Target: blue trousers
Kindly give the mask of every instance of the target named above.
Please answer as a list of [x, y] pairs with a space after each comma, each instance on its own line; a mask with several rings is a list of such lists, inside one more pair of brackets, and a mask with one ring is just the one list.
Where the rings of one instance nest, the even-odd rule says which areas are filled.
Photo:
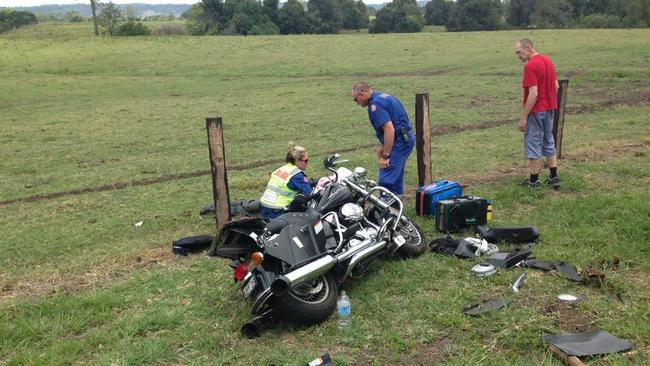
[[401, 144], [393, 147], [390, 158], [389, 165], [386, 169], [380, 169], [378, 183], [381, 186], [386, 188], [396, 195], [402, 195], [404, 192], [404, 175], [406, 162], [415, 145], [415, 140], [414, 137], [410, 139], [408, 144]]

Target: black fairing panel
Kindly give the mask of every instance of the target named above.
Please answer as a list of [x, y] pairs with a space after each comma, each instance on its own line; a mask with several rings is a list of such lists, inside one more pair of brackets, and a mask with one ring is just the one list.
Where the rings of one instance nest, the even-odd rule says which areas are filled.
[[289, 213], [280, 217], [291, 223], [282, 228], [278, 235], [273, 237], [265, 243], [265, 254], [279, 259], [291, 266], [297, 265], [319, 256], [326, 251], [325, 247], [327, 242], [326, 233], [318, 213]]
[[316, 208], [316, 210], [322, 213], [334, 211], [346, 203], [354, 201], [351, 192], [347, 188], [347, 187], [338, 183], [328, 185], [322, 193], [322, 196]]
[[266, 222], [259, 218], [247, 218], [228, 222], [224, 225], [215, 241], [212, 244], [207, 254], [210, 256], [216, 256], [234, 260], [239, 258], [256, 249], [257, 245], [255, 241], [250, 235], [252, 233], [259, 235], [262, 233]]

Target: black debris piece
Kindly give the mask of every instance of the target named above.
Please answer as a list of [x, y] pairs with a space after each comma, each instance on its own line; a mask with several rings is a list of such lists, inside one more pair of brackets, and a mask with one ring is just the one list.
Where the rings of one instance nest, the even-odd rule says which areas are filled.
[[449, 255], [453, 255], [457, 248], [460, 240], [453, 239], [449, 234], [445, 237], [440, 237], [432, 240], [429, 245], [432, 251], [439, 254]]
[[503, 252], [495, 253], [491, 255], [488, 261], [496, 267], [504, 269], [510, 269], [514, 267], [521, 262], [530, 256], [532, 252], [530, 251], [516, 251], [514, 252]]
[[565, 277], [573, 281], [578, 282], [583, 282], [583, 281], [582, 277], [578, 274], [575, 267], [569, 263], [556, 261], [557, 262], [552, 262], [552, 263], [556, 269], [560, 272], [565, 275]]
[[555, 346], [567, 354], [575, 357], [589, 356], [620, 352], [628, 351], [634, 346], [630, 343], [620, 339], [605, 331], [599, 330], [592, 330], [581, 333], [573, 334], [557, 334], [544, 337], [545, 341]]
[[200, 215], [214, 215], [216, 211], [215, 212], [215, 208], [214, 204], [212, 204], [210, 205], [205, 207], [200, 210]]
[[494, 311], [506, 307], [509, 303], [509, 301], [505, 301], [500, 299], [490, 299], [483, 303], [477, 303], [464, 308], [463, 309], [463, 313], [467, 315], [474, 316], [478, 316], [488, 312]]
[[183, 256], [187, 256], [191, 253], [200, 252], [210, 247], [214, 238], [213, 236], [209, 235], [202, 235], [198, 236], [187, 237], [176, 240], [172, 242], [172, 252], [177, 255]]
[[535, 259], [527, 259], [523, 261], [519, 264], [523, 267], [529, 268], [538, 269], [545, 271], [550, 271], [554, 269], [555, 268], [553, 264], [549, 262], [540, 261]]
[[490, 243], [498, 243], [502, 242], [515, 244], [520, 243], [527, 243], [536, 242], [540, 236], [539, 231], [536, 227], [530, 226], [508, 227], [489, 228], [485, 226], [478, 226], [477, 230], [481, 237]]

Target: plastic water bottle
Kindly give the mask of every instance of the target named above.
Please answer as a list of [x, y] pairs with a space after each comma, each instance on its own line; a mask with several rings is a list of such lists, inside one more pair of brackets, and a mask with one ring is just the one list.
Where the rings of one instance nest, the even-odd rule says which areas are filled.
[[350, 300], [344, 291], [342, 291], [340, 296], [337, 302], [338, 320], [339, 324], [339, 328], [346, 328], [350, 326], [351, 322], [350, 318], [351, 310]]

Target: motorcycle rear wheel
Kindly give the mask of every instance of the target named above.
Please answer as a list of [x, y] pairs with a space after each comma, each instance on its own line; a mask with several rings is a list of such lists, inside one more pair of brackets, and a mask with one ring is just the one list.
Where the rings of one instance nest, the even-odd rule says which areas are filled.
[[398, 252], [408, 257], [414, 258], [419, 256], [427, 250], [427, 245], [425, 235], [421, 228], [416, 223], [405, 217], [402, 218], [406, 220], [406, 223], [400, 222], [397, 228], [396, 234], [400, 234], [407, 241], [400, 247]]
[[331, 274], [327, 273], [315, 279], [307, 281], [291, 289], [287, 294], [280, 296], [274, 296], [271, 306], [282, 319], [288, 322], [307, 325], [317, 324], [327, 319], [336, 307], [337, 294], [338, 292], [336, 282]]

